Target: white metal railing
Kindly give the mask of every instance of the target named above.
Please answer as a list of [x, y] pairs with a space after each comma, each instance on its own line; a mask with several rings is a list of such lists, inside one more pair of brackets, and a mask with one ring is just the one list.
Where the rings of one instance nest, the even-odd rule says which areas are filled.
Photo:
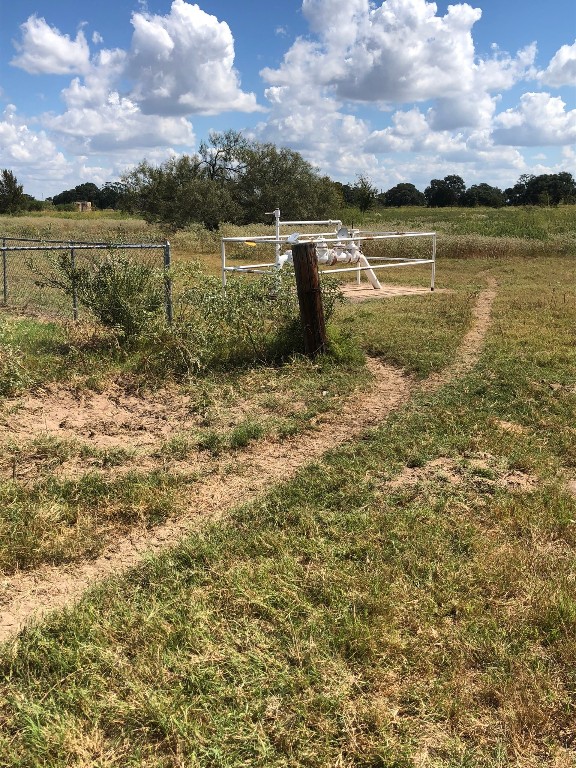
[[[275, 235], [267, 235], [224, 237], [221, 241], [222, 283], [225, 287], [228, 272], [263, 274], [282, 267], [286, 262], [291, 260], [291, 246], [295, 244], [311, 243], [316, 245], [319, 270], [324, 274], [347, 273], [356, 272], [358, 285], [364, 272], [375, 290], [381, 287], [375, 272], [381, 269], [429, 264], [431, 267], [430, 290], [435, 288], [436, 232], [412, 232], [392, 231], [374, 232], [358, 229], [347, 230], [340, 220], [300, 221], [281, 221], [279, 208], [269, 214], [275, 216]], [[369, 241], [374, 241], [406, 238], [430, 238], [431, 242], [430, 256], [414, 258], [403, 256], [370, 256], [369, 260], [362, 251], [362, 244]], [[273, 262], [269, 261], [239, 265], [230, 265], [227, 260], [226, 243], [241, 243], [252, 246], [269, 244], [274, 247], [275, 257]], [[334, 226], [332, 230], [326, 232], [282, 234], [281, 228], [286, 226], [297, 227], [303, 226], [310, 227]], [[338, 266], [352, 264], [353, 266]]]

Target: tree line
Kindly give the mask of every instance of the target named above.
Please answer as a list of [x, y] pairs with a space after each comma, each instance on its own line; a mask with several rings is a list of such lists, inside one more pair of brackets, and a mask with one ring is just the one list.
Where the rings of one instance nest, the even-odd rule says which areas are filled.
[[[344, 206], [356, 207], [363, 212], [377, 206], [395, 207], [410, 206], [446, 207], [451, 206], [473, 207], [477, 206], [500, 207], [507, 205], [554, 205], [576, 203], [576, 183], [570, 173], [523, 175], [513, 187], [503, 190], [485, 183], [467, 186], [458, 174], [432, 180], [423, 193], [410, 183], [400, 183], [386, 191], [379, 191], [366, 175], [359, 175], [353, 184], [342, 184], [322, 175], [297, 152], [268, 143], [249, 141], [240, 133], [232, 130], [221, 133], [211, 133], [208, 140], [201, 142], [197, 154], [174, 157], [157, 166], [145, 160], [123, 175], [119, 181], [106, 183], [101, 189], [94, 183], [84, 183], [48, 199], [47, 203], [59, 207], [72, 207], [77, 201], [89, 201], [97, 209], [111, 208], [142, 216], [149, 222], [174, 230], [199, 222], [212, 231], [223, 221], [240, 224], [269, 221], [265, 214], [280, 206], [284, 219], [320, 218], [333, 214]], [[16, 213], [32, 209], [32, 203], [42, 204], [25, 194], [11, 170], [0, 171], [0, 213]]]

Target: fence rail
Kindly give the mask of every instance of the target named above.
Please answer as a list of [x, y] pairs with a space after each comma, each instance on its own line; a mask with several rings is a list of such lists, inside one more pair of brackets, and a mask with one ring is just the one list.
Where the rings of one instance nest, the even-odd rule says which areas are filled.
[[2, 293], [0, 299], [4, 306], [19, 309], [30, 309], [57, 316], [64, 316], [78, 319], [80, 310], [75, 290], [70, 297], [51, 286], [46, 278], [53, 266], [53, 256], [60, 253], [69, 253], [71, 271], [88, 264], [90, 254], [101, 252], [115, 253], [138, 252], [138, 261], [158, 270], [159, 278], [163, 282], [165, 312], [168, 322], [172, 323], [172, 282], [170, 274], [171, 260], [170, 243], [115, 243], [34, 239], [30, 238], [1, 237]]

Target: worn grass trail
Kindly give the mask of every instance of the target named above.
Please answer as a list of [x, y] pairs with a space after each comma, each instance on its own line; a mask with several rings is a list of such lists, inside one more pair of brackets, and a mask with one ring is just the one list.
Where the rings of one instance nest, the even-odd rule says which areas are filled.
[[479, 293], [473, 310], [471, 327], [463, 339], [453, 364], [440, 374], [433, 374], [418, 384], [397, 369], [371, 358], [369, 365], [374, 378], [372, 388], [346, 403], [339, 415], [326, 418], [315, 430], [282, 443], [262, 443], [244, 450], [240, 455], [233, 475], [226, 474], [226, 459], [210, 479], [186, 488], [186, 513], [152, 529], [131, 534], [118, 540], [95, 559], [60, 567], [42, 566], [29, 573], [17, 573], [3, 580], [4, 603], [0, 613], [0, 642], [6, 641], [32, 619], [37, 619], [48, 612], [74, 604], [86, 589], [109, 576], [118, 575], [139, 563], [143, 558], [160, 552], [177, 543], [189, 532], [208, 520], [220, 517], [236, 504], [254, 499], [277, 482], [290, 478], [305, 465], [317, 459], [328, 450], [357, 437], [366, 430], [379, 424], [395, 409], [407, 401], [416, 389], [431, 392], [472, 367], [480, 353], [489, 324], [492, 305], [496, 295], [495, 281], [489, 278], [489, 287]]

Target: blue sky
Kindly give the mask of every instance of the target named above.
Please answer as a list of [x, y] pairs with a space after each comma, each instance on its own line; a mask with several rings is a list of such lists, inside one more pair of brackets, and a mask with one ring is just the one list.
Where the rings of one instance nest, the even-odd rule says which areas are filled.
[[92, 4], [69, 0], [0, 0], [0, 168], [12, 169], [27, 192], [42, 199], [89, 180], [99, 185], [116, 179], [144, 158], [159, 163], [171, 155], [194, 151], [210, 130], [238, 129], [255, 139], [293, 148], [323, 172], [345, 183], [365, 174], [381, 190], [406, 181], [422, 189], [433, 179], [457, 172], [468, 185], [483, 182], [509, 187], [524, 173], [576, 172], [576, 4], [571, 0], [534, 1], [482, 0], [477, 3], [432, 3], [425, 0], [281, 0], [199, 0], [100, 0]]

